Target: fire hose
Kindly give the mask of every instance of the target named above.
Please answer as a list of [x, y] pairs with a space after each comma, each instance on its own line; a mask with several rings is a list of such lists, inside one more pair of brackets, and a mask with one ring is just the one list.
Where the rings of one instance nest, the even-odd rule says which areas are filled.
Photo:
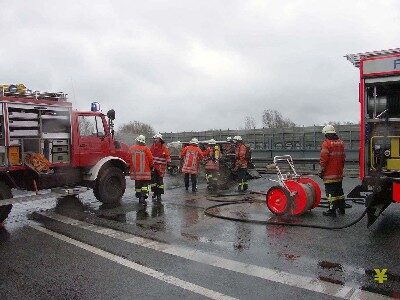
[[[339, 226], [328, 226], [313, 224], [307, 224], [276, 221], [261, 220], [247, 219], [225, 216], [213, 212], [211, 212], [217, 208], [246, 203], [253, 203], [258, 202], [246, 197], [242, 200], [235, 201], [223, 200], [218, 200], [218, 198], [227, 197], [240, 196], [240, 194], [219, 194], [213, 196], [207, 197], [207, 200], [217, 202], [223, 202], [218, 204], [211, 206], [205, 209], [204, 213], [208, 216], [226, 220], [235, 221], [245, 223], [257, 224], [262, 225], [275, 225], [286, 226], [299, 227], [314, 228], [332, 230], [344, 229], [352, 226], [356, 224], [363, 219], [367, 212], [366, 208], [359, 217], [353, 221], [347, 224]], [[365, 204], [365, 198], [352, 198], [350, 199], [346, 199], [347, 201], [351, 200], [355, 203], [360, 204]], [[319, 205], [321, 207], [327, 207], [328, 201], [326, 198], [321, 198], [326, 200]], [[250, 191], [250, 194], [256, 194], [267, 195], [261, 192]]]

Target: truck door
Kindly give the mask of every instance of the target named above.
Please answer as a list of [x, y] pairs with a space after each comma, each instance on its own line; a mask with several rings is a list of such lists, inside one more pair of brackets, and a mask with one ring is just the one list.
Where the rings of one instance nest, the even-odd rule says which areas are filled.
[[79, 141], [78, 154], [79, 158], [78, 160], [80, 166], [92, 166], [96, 164], [99, 160], [109, 154], [109, 143], [110, 135], [105, 133], [105, 117], [98, 115], [78, 115], [79, 133]]

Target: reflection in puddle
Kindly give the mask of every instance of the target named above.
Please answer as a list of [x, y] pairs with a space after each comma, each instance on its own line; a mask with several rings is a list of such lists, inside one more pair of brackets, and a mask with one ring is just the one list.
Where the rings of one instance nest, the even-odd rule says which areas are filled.
[[1, 226], [0, 227], [0, 243], [9, 240], [10, 236], [10, 234], [6, 228]]
[[74, 196], [64, 196], [66, 197], [58, 198], [55, 207], [55, 211], [61, 213], [65, 210], [70, 210], [83, 212], [89, 209], [89, 206], [82, 203], [82, 202], [78, 197]]

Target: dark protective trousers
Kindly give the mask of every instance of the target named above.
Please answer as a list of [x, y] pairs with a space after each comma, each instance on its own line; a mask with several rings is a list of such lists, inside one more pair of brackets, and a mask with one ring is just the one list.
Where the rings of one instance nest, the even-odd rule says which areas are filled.
[[326, 196], [329, 202], [329, 207], [330, 209], [341, 208], [345, 208], [345, 198], [342, 186], [342, 181], [338, 181], [340, 182], [335, 182], [325, 183], [325, 190]]
[[192, 189], [196, 189], [197, 185], [197, 174], [193, 174], [185, 173], [184, 176], [185, 188], [189, 188], [189, 177], [190, 177], [192, 185]]
[[135, 187], [136, 197], [140, 199], [141, 198], [147, 199], [149, 191], [149, 186], [151, 183], [151, 181], [147, 180], [135, 180]]
[[153, 171], [152, 174], [152, 180], [151, 189], [152, 191], [155, 195], [159, 195], [164, 194], [164, 187], [163, 178], [157, 171]]
[[239, 191], [245, 191], [248, 189], [247, 174], [247, 168], [239, 168], [237, 172], [238, 180], [239, 181], [238, 188]]

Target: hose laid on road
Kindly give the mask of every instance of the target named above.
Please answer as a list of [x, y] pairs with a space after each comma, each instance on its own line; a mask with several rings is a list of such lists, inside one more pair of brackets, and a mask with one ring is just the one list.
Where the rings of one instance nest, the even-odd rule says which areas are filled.
[[[363, 219], [367, 212], [366, 208], [359, 217], [353, 221], [347, 224], [340, 226], [328, 226], [312, 224], [307, 224], [284, 222], [279, 222], [263, 220], [246, 219], [226, 216], [221, 215], [211, 212], [214, 209], [218, 208], [238, 204], [259, 202], [253, 200], [247, 199], [235, 201], [223, 201], [217, 199], [222, 197], [241, 196], [241, 194], [218, 194], [214, 196], [207, 197], [207, 200], [219, 202], [224, 202], [209, 207], [205, 209], [204, 213], [208, 216], [226, 220], [255, 224], [266, 225], [275, 225], [286, 226], [299, 227], [314, 228], [331, 230], [344, 229], [350, 227], [354, 225]], [[352, 199], [354, 203], [363, 204], [362, 201], [366, 201], [362, 198], [356, 198]], [[254, 192], [250, 191], [250, 194], [258, 194], [265, 195], [265, 193], [259, 192]], [[215, 199], [209, 199], [213, 197], [217, 198]], [[345, 200], [350, 200], [349, 198]]]

